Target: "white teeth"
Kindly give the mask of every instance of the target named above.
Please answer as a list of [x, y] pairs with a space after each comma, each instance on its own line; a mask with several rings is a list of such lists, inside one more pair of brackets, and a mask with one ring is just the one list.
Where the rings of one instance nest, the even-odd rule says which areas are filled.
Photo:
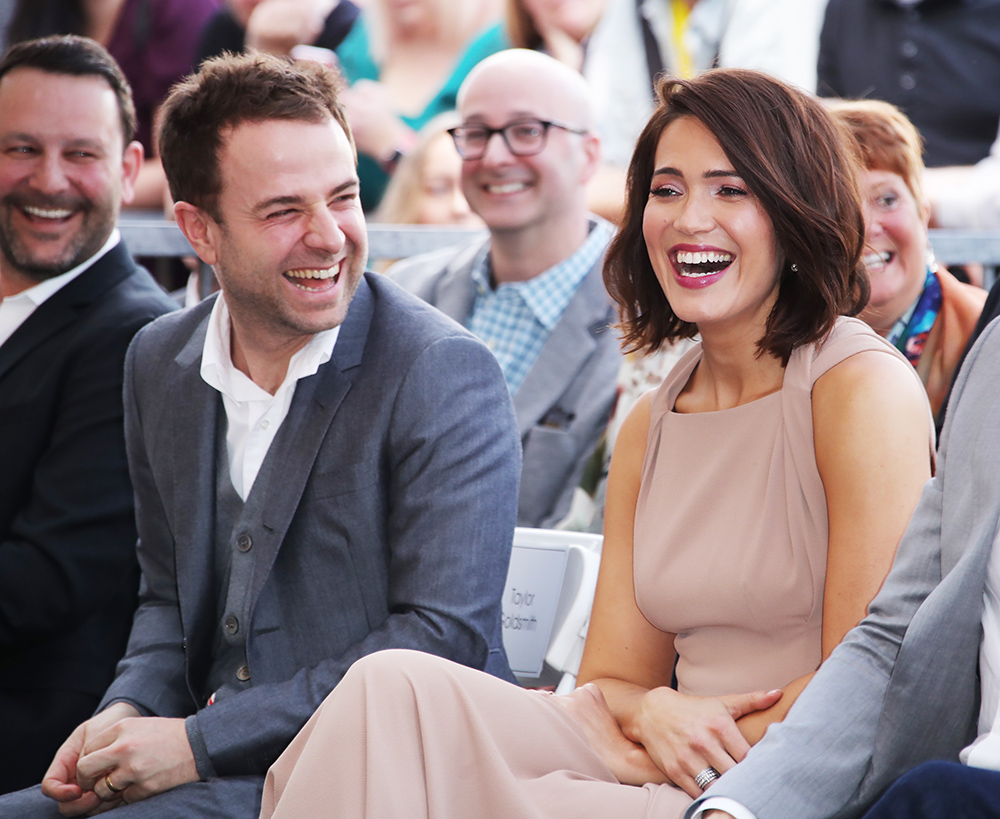
[[712, 275], [719, 271], [711, 271], [695, 272], [681, 271], [681, 276], [686, 277], [697, 278]]
[[70, 216], [74, 211], [66, 209], [46, 209], [30, 206], [26, 206], [22, 209], [28, 214], [35, 217], [49, 219], [64, 219]]
[[893, 255], [887, 251], [881, 252], [871, 251], [866, 253], [863, 258], [863, 263], [867, 269], [880, 270], [887, 264]]
[[326, 269], [302, 269], [285, 271], [285, 275], [292, 278], [324, 279], [335, 276], [336, 272], [334, 268], [328, 268]]
[[522, 182], [507, 182], [509, 183], [486, 185], [487, 189], [490, 193], [499, 194], [506, 194], [520, 191], [526, 188], [526, 183]]
[[728, 264], [732, 262], [732, 255], [728, 253], [715, 251], [701, 252], [679, 251], [676, 257], [678, 263], [688, 265], [712, 263], [723, 263]]

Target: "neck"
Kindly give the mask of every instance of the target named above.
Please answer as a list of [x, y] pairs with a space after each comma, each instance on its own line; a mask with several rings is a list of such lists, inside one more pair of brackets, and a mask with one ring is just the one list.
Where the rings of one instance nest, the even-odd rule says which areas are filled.
[[561, 229], [549, 226], [533, 226], [527, 229], [508, 231], [491, 231], [490, 254], [493, 277], [497, 283], [508, 283], [530, 280], [573, 255], [588, 237], [589, 223], [586, 217], [580, 217], [570, 226]]
[[698, 367], [684, 391], [684, 401], [678, 400], [684, 411], [714, 411], [728, 409], [756, 400], [779, 390], [783, 384], [784, 370], [779, 359], [766, 352], [758, 356], [757, 340], [762, 336], [762, 328], [751, 328], [729, 332], [709, 332], [702, 335], [703, 355]]
[[0, 266], [0, 297], [5, 298], [12, 297], [38, 284], [40, 280], [29, 277], [12, 267], [5, 258]]
[[305, 346], [312, 336], [300, 335], [284, 339], [268, 338], [266, 331], [255, 327], [249, 332], [229, 310], [232, 325], [230, 342], [232, 364], [261, 388], [273, 395], [285, 380], [291, 357]]

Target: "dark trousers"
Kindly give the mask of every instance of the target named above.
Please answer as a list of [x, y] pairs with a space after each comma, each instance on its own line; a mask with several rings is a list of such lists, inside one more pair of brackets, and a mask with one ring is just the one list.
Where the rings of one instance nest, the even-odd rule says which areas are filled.
[[970, 767], [954, 762], [935, 761], [921, 765], [901, 777], [865, 815], [864, 819], [1000, 819], [1000, 772]]

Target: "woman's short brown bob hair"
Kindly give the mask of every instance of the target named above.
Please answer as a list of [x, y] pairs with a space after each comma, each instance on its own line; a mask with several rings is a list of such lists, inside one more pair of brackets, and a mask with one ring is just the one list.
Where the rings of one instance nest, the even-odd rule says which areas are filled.
[[624, 345], [628, 351], [655, 351], [662, 343], [696, 335], [697, 325], [680, 320], [673, 312], [654, 273], [643, 236], [643, 219], [660, 136], [672, 122], [683, 116], [693, 116], [712, 133], [736, 171], [771, 219], [781, 257], [779, 292], [759, 345], [759, 354], [768, 353], [786, 363], [795, 347], [825, 338], [839, 315], [854, 315], [866, 304], [870, 290], [861, 262], [865, 228], [856, 179], [856, 166], [847, 136], [822, 105], [804, 93], [757, 71], [718, 68], [689, 81], [665, 77], [656, 88], [660, 103], [638, 139], [628, 172], [624, 221], [607, 254], [604, 273], [608, 290], [619, 306]]

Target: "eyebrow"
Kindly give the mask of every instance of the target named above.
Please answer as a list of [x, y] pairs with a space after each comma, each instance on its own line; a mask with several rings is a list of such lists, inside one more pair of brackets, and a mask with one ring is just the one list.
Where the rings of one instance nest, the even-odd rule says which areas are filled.
[[[289, 195], [282, 195], [269, 198], [255, 205], [253, 209], [254, 212], [261, 212], [277, 206], [299, 205], [306, 201], [303, 196], [295, 194]], [[352, 188], [359, 188], [360, 184], [359, 179], [355, 178], [344, 182], [329, 191], [326, 198], [332, 198]]]
[[[740, 174], [734, 170], [728, 169], [719, 169], [705, 172], [702, 176], [703, 179], [728, 178], [742, 178]], [[658, 168], [653, 171], [653, 176], [664, 175], [682, 177], [685, 175], [677, 168], [667, 166]]]

